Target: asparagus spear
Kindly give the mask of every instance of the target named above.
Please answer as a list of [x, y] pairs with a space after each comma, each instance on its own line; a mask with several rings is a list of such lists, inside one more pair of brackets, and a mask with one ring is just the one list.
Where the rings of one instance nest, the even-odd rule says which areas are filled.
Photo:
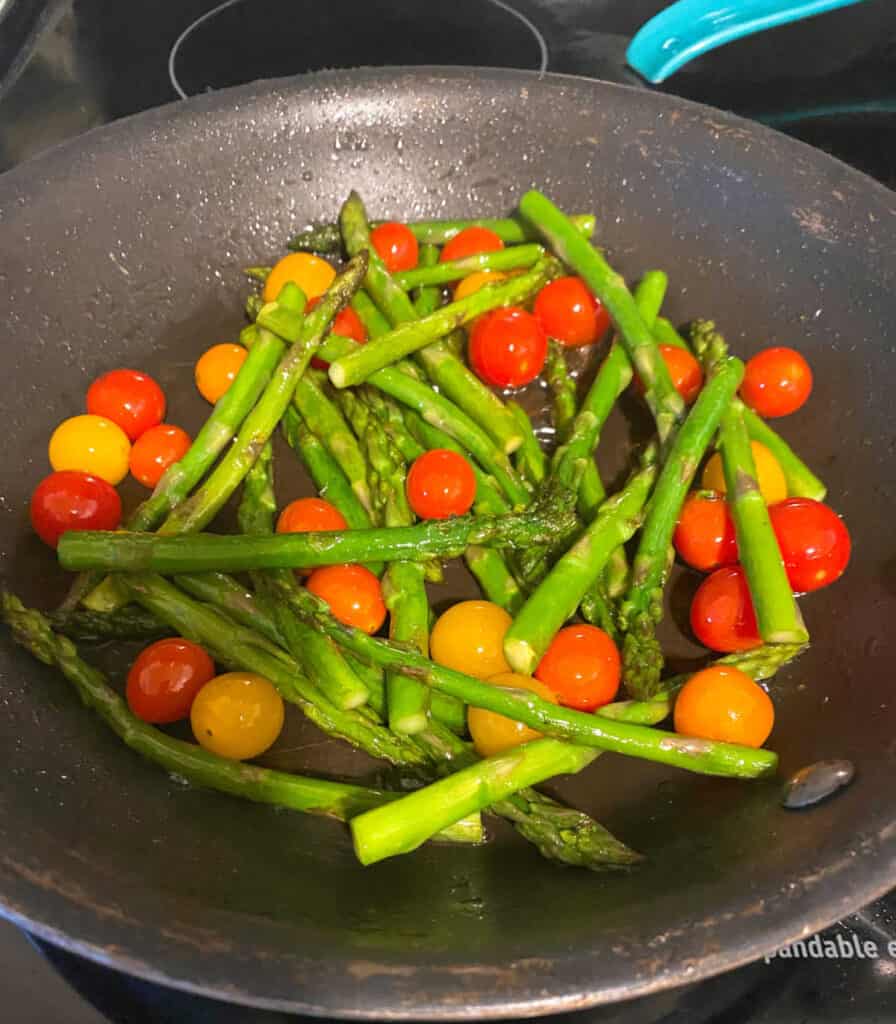
[[650, 698], [657, 691], [662, 664], [662, 653], [655, 636], [655, 625], [662, 616], [662, 593], [668, 569], [671, 540], [681, 508], [700, 461], [743, 377], [743, 363], [732, 357], [725, 357], [713, 362], [705, 384], [684, 424], [676, 435], [649, 503], [633, 567], [632, 581], [624, 601], [621, 614], [626, 635], [623, 647], [625, 681], [632, 695], [640, 699]]
[[368, 561], [376, 556], [386, 561], [458, 556], [469, 544], [521, 548], [550, 542], [557, 536], [573, 532], [576, 523], [569, 494], [552, 490], [523, 512], [499, 516], [464, 516], [446, 520], [433, 520], [406, 527], [280, 535], [272, 537], [243, 537], [228, 535], [165, 536], [156, 534], [128, 534], [111, 531], [70, 532], [62, 536], [58, 548], [59, 563], [66, 569], [96, 569], [123, 573], [145, 571], [169, 573], [308, 567]]
[[[537, 234], [522, 220], [515, 218], [481, 218], [464, 220], [442, 220], [411, 222], [407, 225], [421, 244], [442, 245], [469, 226], [482, 226], [494, 231], [507, 245], [515, 245], [529, 241], [537, 240]], [[338, 224], [326, 224], [305, 231], [292, 238], [287, 247], [294, 251], [310, 251], [320, 253], [340, 253], [342, 245], [342, 235]], [[595, 217], [590, 214], [571, 215], [570, 219], [584, 237], [591, 237], [595, 227]], [[370, 227], [375, 227], [382, 222], [374, 221]]]
[[[400, 798], [401, 794], [290, 774], [220, 758], [196, 745], [173, 738], [134, 716], [120, 696], [109, 686], [102, 673], [82, 660], [70, 640], [53, 633], [48, 620], [38, 612], [27, 609], [10, 593], [2, 594], [2, 618], [13, 631], [15, 640], [43, 662], [57, 667], [76, 690], [83, 703], [97, 712], [110, 728], [133, 750], [169, 772], [194, 784], [249, 800], [347, 821], [362, 812]], [[480, 842], [484, 838], [478, 815], [458, 823], [439, 835], [439, 839], [460, 842]]]
[[377, 307], [366, 291], [360, 290], [352, 297], [351, 306], [358, 315], [367, 331], [369, 338], [376, 338], [390, 331], [390, 323]]
[[570, 373], [563, 345], [553, 340], [549, 340], [548, 353], [544, 370], [545, 378], [552, 397], [552, 413], [554, 432], [557, 443], [563, 443], [567, 438], [577, 411], [576, 382]]
[[788, 495], [792, 497], [805, 497], [822, 502], [826, 494], [826, 486], [810, 469], [776, 431], [761, 419], [752, 409], [742, 405], [742, 414], [750, 439], [757, 441], [766, 446], [775, 458], [783, 471], [787, 482]]
[[655, 457], [650, 457], [621, 493], [603, 503], [598, 514], [577, 542], [557, 562], [539, 586], [529, 598], [509, 628], [504, 640], [504, 654], [515, 671], [528, 675], [534, 671], [557, 631], [574, 612], [603, 569], [611, 553], [634, 534], [641, 520], [641, 512], [656, 476]]
[[[525, 505], [532, 499], [530, 493], [513, 468], [507, 455], [496, 447], [485, 431], [453, 403], [401, 368], [388, 367], [372, 375], [368, 382], [379, 390], [416, 411], [429, 423], [442, 429], [456, 440], [487, 470], [491, 473], [514, 504]], [[287, 340], [298, 337], [302, 319], [282, 309], [272, 309], [270, 305], [259, 314], [259, 322], [263, 321]], [[320, 347], [320, 357], [329, 361], [361, 348], [350, 339], [330, 334]]]
[[658, 316], [653, 326], [654, 337], [659, 345], [666, 345], [685, 350], [690, 352], [690, 348], [685, 340], [670, 321], [663, 317]]
[[545, 254], [543, 247], [537, 244], [527, 244], [490, 252], [476, 254], [462, 259], [435, 263], [431, 265], [421, 265], [413, 269], [399, 272], [393, 275], [394, 281], [406, 290], [423, 286], [441, 285], [459, 280], [473, 273], [486, 270], [498, 271], [522, 269], [534, 266]]
[[351, 261], [344, 272], [338, 276], [318, 306], [306, 319], [299, 338], [281, 361], [271, 381], [255, 407], [243, 423], [235, 442], [211, 475], [193, 496], [172, 512], [159, 530], [166, 534], [193, 533], [207, 525], [228, 499], [250, 468], [282, 417], [305, 370], [333, 319], [348, 302], [360, 284], [367, 267], [366, 255], [360, 254]]
[[[298, 619], [278, 601], [278, 588], [288, 589], [297, 587], [294, 575], [286, 570], [275, 570], [270, 574], [256, 573], [252, 576], [257, 590], [268, 598], [278, 630], [288, 650], [327, 699], [340, 710], [350, 710], [366, 703], [369, 696], [367, 688], [352, 670], [332, 640]], [[276, 511], [271, 446], [268, 442], [247, 475], [238, 514], [239, 527], [248, 537], [273, 534]]]
[[515, 420], [523, 437], [522, 443], [516, 452], [516, 466], [521, 476], [534, 488], [544, 481], [546, 474], [546, 457], [527, 413], [521, 406], [514, 402], [508, 402], [507, 407]]
[[[436, 335], [416, 353], [417, 361], [443, 393], [473, 420], [495, 439], [502, 451], [511, 452], [522, 442], [515, 423], [501, 402], [445, 343], [438, 340], [441, 335]], [[423, 307], [416, 309], [401, 287], [394, 280], [370, 245], [370, 237], [365, 210], [359, 196], [353, 191], [340, 212], [340, 224], [349, 254], [368, 248], [372, 254], [367, 276], [367, 286], [373, 298], [396, 328], [416, 322], [423, 328], [424, 322], [430, 324], [433, 317], [439, 315], [437, 297], [430, 291], [425, 293]], [[422, 260], [428, 264], [438, 257], [431, 246], [422, 252]]]
[[520, 211], [548, 242], [559, 257], [581, 276], [589, 288], [605, 305], [613, 320], [627, 354], [645, 387], [645, 398], [656, 422], [661, 444], [666, 445], [684, 418], [685, 406], [673, 383], [651, 332], [638, 311], [633, 298], [621, 276], [612, 269], [598, 250], [579, 234], [566, 216], [542, 194], [530, 190], [520, 201]]
[[46, 615], [51, 628], [73, 640], [79, 641], [98, 642], [113, 640], [150, 640], [170, 635], [171, 631], [166, 625], [139, 607], [132, 605], [126, 605], [109, 612], [95, 612], [85, 608], [77, 608], [71, 611], [60, 610]]
[[806, 643], [808, 636], [790, 585], [765, 502], [759, 490], [749, 436], [740, 407], [731, 406], [721, 419], [719, 442], [727, 488], [726, 494], [735, 524], [740, 559], [745, 571], [760, 634], [766, 643]]

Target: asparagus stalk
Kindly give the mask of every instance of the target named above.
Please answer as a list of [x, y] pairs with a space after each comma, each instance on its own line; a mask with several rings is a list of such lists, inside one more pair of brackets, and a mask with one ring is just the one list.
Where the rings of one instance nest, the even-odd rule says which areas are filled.
[[292, 398], [296, 387], [334, 317], [348, 302], [360, 283], [366, 270], [366, 256], [362, 254], [352, 260], [342, 274], [338, 276], [318, 307], [306, 318], [300, 337], [281, 361], [271, 381], [255, 407], [245, 420], [233, 445], [207, 480], [192, 497], [172, 512], [160, 528], [160, 532], [170, 535], [195, 532], [207, 525], [232, 494], [250, 468], [277, 426]]
[[644, 322], [622, 277], [612, 269], [598, 250], [579, 234], [566, 216], [546, 196], [531, 190], [520, 201], [520, 211], [548, 242], [559, 257], [581, 276], [590, 289], [605, 305], [613, 320], [627, 354], [645, 387], [645, 398], [656, 422], [661, 444], [666, 445], [684, 418], [685, 406], [672, 381], [650, 329]]
[[567, 739], [582, 746], [613, 751], [706, 774], [750, 778], [774, 772], [777, 756], [768, 751], [709, 741], [694, 742], [681, 737], [560, 707], [544, 700], [529, 691], [520, 692], [491, 685], [430, 661], [419, 654], [340, 623], [329, 614], [324, 603], [304, 590], [290, 601], [295, 613], [334, 638], [341, 646], [361, 659], [390, 671], [403, 672], [442, 692], [475, 706], [512, 718], [548, 735]]
[[[512, 466], [505, 452], [499, 450], [485, 431], [453, 403], [416, 378], [412, 373], [404, 372], [405, 368], [388, 367], [372, 375], [369, 382], [379, 390], [419, 413], [428, 423], [441, 429], [458, 441], [483, 467], [491, 473], [514, 504], [525, 505], [532, 499], [529, 491]], [[302, 319], [282, 309], [273, 308], [270, 304], [259, 315], [259, 322], [264, 322], [287, 340], [298, 337]], [[330, 334], [322, 343], [319, 353], [322, 358], [331, 362], [340, 356], [361, 349], [353, 340]]]
[[327, 734], [345, 740], [371, 755], [401, 766], [423, 770], [431, 769], [431, 759], [409, 739], [397, 736], [364, 715], [363, 709], [346, 711], [330, 703], [316, 686], [301, 672], [297, 663], [274, 657], [257, 645], [257, 635], [190, 598], [171, 583], [158, 576], [146, 574], [124, 577], [124, 584], [135, 600], [171, 626], [173, 630], [205, 647], [222, 664], [258, 673], [271, 681], [286, 701], [296, 705], [306, 717]]
[[506, 658], [515, 671], [528, 675], [534, 671], [557, 631], [573, 613], [602, 571], [611, 553], [632, 536], [640, 524], [642, 510], [656, 476], [655, 458], [650, 458], [620, 494], [604, 502], [598, 514], [580, 538], [558, 561], [526, 602], [505, 635], [504, 650]]
[[153, 616], [135, 605], [126, 605], [109, 612], [95, 612], [85, 608], [77, 608], [71, 611], [61, 610], [47, 614], [47, 618], [51, 628], [75, 641], [102, 642], [113, 640], [150, 640], [170, 635], [170, 629]]
[[658, 316], [653, 326], [653, 330], [654, 336], [658, 344], [670, 346], [688, 351], [690, 351], [690, 347], [685, 340], [670, 321], [663, 317]]
[[759, 490], [749, 436], [741, 410], [736, 406], [731, 406], [721, 419], [719, 442], [727, 488], [726, 494], [735, 524], [740, 559], [745, 571], [760, 634], [766, 643], [806, 643], [808, 636], [789, 582], [765, 502]]
[[515, 402], [508, 402], [507, 407], [517, 424], [523, 438], [522, 443], [516, 452], [516, 465], [520, 474], [534, 489], [544, 481], [546, 474], [546, 457], [529, 417], [525, 410]]
[[775, 458], [783, 471], [787, 482], [788, 495], [792, 497], [806, 497], [818, 501], [823, 501], [826, 494], [826, 486], [799, 457], [777, 432], [766, 423], [752, 410], [742, 405], [742, 414], [750, 439], [757, 441], [766, 446]]
[[[367, 688], [352, 670], [332, 640], [299, 620], [277, 600], [278, 588], [296, 588], [296, 582], [292, 573], [278, 569], [269, 575], [257, 573], [252, 577], [259, 592], [268, 597], [279, 633], [289, 651], [328, 700], [341, 710], [350, 710], [366, 703], [369, 696]], [[238, 514], [239, 527], [248, 536], [269, 535], [273, 533], [276, 511], [271, 446], [268, 442], [247, 475]]]
[[[367, 811], [352, 819], [350, 825], [355, 851], [360, 862], [366, 865], [416, 849], [431, 836], [525, 787], [539, 783], [559, 773], [576, 773], [594, 760], [596, 752], [549, 739], [540, 739], [478, 762], [407, 796], [391, 805], [392, 813], [385, 807]], [[636, 863], [642, 858], [622, 847], [631, 857], [628, 864]]]
[[421, 265], [416, 268], [394, 274], [393, 278], [398, 285], [406, 290], [423, 286], [443, 285], [466, 277], [473, 273], [486, 270], [497, 271], [514, 270], [532, 267], [546, 254], [544, 248], [538, 244], [527, 244], [495, 251], [477, 254], [458, 260], [439, 262], [429, 266]]
[[577, 411], [576, 382], [570, 373], [563, 345], [550, 339], [544, 372], [545, 378], [552, 397], [552, 409], [554, 433], [558, 443], [566, 441]]
[[662, 593], [669, 566], [668, 552], [682, 505], [702, 457], [737, 389], [743, 376], [743, 363], [727, 356], [714, 363], [704, 386], [684, 424], [676, 435], [649, 503], [633, 567], [632, 581], [622, 607], [622, 618], [626, 634], [623, 647], [625, 681], [633, 696], [640, 699], [650, 698], [657, 691], [662, 664], [662, 653], [653, 629], [662, 615]]
[[[494, 231], [506, 245], [516, 245], [530, 241], [537, 240], [538, 236], [525, 221], [515, 218], [481, 218], [462, 220], [440, 220], [411, 222], [407, 225], [421, 244], [442, 245], [469, 226], [482, 226]], [[336, 254], [342, 250], [342, 235], [338, 224], [326, 224], [305, 231], [293, 237], [288, 244], [288, 248], [294, 251], [307, 251]], [[572, 215], [570, 219], [583, 236], [591, 238], [595, 227], [595, 217], [591, 214]], [[374, 221], [372, 227], [384, 222]]]
[[369, 338], [376, 338], [390, 331], [390, 323], [377, 307], [366, 291], [360, 290], [352, 297], [351, 305], [367, 331]]
[[[94, 710], [127, 746], [167, 771], [194, 784], [245, 799], [346, 821], [365, 811], [400, 798], [401, 794], [290, 774], [221, 758], [196, 745], [173, 738], [133, 715], [122, 698], [110, 687], [101, 672], [82, 660], [70, 640], [53, 633], [48, 620], [38, 612], [27, 609], [10, 593], [2, 595], [2, 617], [12, 630], [16, 641], [44, 663], [56, 666], [73, 686], [84, 704]], [[478, 815], [452, 826], [438, 836], [441, 840], [479, 843], [484, 837]]]

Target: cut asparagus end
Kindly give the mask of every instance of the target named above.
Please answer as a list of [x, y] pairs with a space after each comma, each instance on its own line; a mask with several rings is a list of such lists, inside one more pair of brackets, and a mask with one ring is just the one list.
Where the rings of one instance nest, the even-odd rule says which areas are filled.
[[344, 368], [338, 362], [331, 364], [328, 371], [330, 380], [334, 386], [341, 389], [347, 386], [347, 376]]
[[808, 631], [804, 628], [800, 629], [778, 630], [773, 632], [766, 638], [766, 642], [770, 644], [798, 644], [800, 645], [808, 643], [809, 637]]
[[514, 638], [506, 638], [504, 644], [504, 655], [513, 670], [524, 675], [531, 675], [537, 666], [539, 658], [535, 649], [526, 639]]

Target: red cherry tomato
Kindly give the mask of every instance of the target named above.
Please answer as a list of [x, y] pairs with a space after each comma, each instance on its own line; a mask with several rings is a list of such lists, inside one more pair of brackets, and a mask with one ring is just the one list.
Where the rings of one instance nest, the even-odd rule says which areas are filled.
[[332, 503], [320, 498], [308, 497], [295, 500], [285, 507], [280, 514], [276, 528], [277, 533], [307, 532], [339, 530], [347, 529], [348, 524], [338, 509]]
[[87, 391], [86, 404], [88, 413], [105, 417], [120, 426], [132, 442], [147, 430], [161, 422], [164, 417], [166, 406], [165, 396], [157, 382], [147, 375], [131, 369], [118, 369], [106, 373], [92, 383]]
[[407, 498], [414, 512], [422, 519], [443, 519], [455, 515], [463, 515], [472, 507], [476, 491], [476, 478], [468, 461], [461, 455], [453, 451], [444, 449], [434, 449], [423, 454], [414, 461], [407, 475]]
[[759, 353], [747, 362], [740, 393], [745, 403], [764, 417], [771, 418], [787, 415], [799, 409], [807, 400], [812, 390], [813, 378], [810, 366], [800, 353], [788, 347], [773, 347]]
[[[367, 331], [359, 315], [349, 306], [342, 309], [333, 320], [332, 333], [344, 337], [349, 338], [360, 344], [365, 344], [368, 339]], [[330, 365], [327, 361], [315, 356], [311, 362], [312, 366], [318, 369], [326, 369]], [[321, 300], [321, 296], [317, 296], [307, 301], [306, 312], [313, 310]]]
[[825, 504], [806, 498], [790, 498], [770, 506], [769, 513], [791, 586], [796, 593], [812, 591], [833, 583], [843, 574], [849, 560], [851, 549], [851, 538], [843, 521]]
[[618, 691], [621, 673], [620, 655], [614, 642], [602, 629], [589, 625], [572, 625], [562, 629], [556, 634], [533, 675], [551, 689], [562, 705], [586, 711], [592, 711], [612, 701]]
[[478, 226], [472, 226], [462, 230], [444, 245], [440, 254], [440, 262], [452, 261], [487, 252], [497, 251], [504, 248], [504, 244], [500, 237], [493, 231], [487, 228]]
[[750, 593], [743, 568], [739, 564], [717, 569], [702, 582], [693, 599], [690, 611], [691, 628], [701, 644], [713, 650], [728, 653], [751, 649], [761, 643]]
[[363, 566], [352, 564], [321, 567], [313, 571], [306, 583], [306, 588], [327, 603], [333, 616], [343, 623], [357, 628], [371, 635], [377, 632], [385, 620], [387, 611], [383, 598], [380, 583], [376, 576]]
[[188, 717], [193, 701], [201, 688], [216, 675], [213, 660], [203, 648], [182, 638], [168, 638], [156, 642], [143, 650], [133, 663], [127, 677], [126, 694], [128, 704], [132, 712], [144, 721], [157, 724], [171, 723]]
[[370, 233], [370, 242], [390, 273], [414, 269], [417, 265], [419, 252], [418, 242], [411, 230], [404, 224], [397, 222], [387, 222], [377, 226]]
[[469, 358], [473, 369], [484, 382], [503, 388], [516, 388], [528, 384], [538, 376], [544, 365], [547, 353], [547, 338], [538, 320], [520, 307], [511, 306], [484, 314], [475, 321], [469, 343]]
[[672, 541], [679, 555], [690, 567], [706, 572], [738, 562], [738, 551], [734, 524], [725, 496], [713, 492], [696, 492], [689, 495], [684, 504]]
[[98, 477], [77, 471], [64, 470], [51, 474], [42, 480], [33, 493], [30, 504], [30, 517], [33, 528], [40, 538], [51, 547], [56, 547], [60, 535], [71, 530], [114, 530], [119, 526], [121, 518], [121, 503], [118, 493], [108, 482]]
[[161, 424], [145, 432], [133, 445], [130, 455], [130, 471], [139, 482], [151, 488], [156, 486], [166, 469], [184, 456], [192, 443], [188, 434], [179, 427], [169, 424]]
[[589, 345], [599, 340], [610, 327], [610, 317], [604, 306], [592, 294], [580, 278], [571, 276], [554, 280], [541, 289], [534, 302], [534, 314], [539, 321], [546, 335], [569, 347]]
[[[687, 351], [676, 346], [666, 345], [660, 345], [659, 350], [668, 370], [674, 386], [687, 405], [693, 403], [702, 388], [704, 378], [702, 369], [698, 361]], [[644, 395], [644, 386], [637, 374], [634, 380], [635, 387], [640, 394]]]

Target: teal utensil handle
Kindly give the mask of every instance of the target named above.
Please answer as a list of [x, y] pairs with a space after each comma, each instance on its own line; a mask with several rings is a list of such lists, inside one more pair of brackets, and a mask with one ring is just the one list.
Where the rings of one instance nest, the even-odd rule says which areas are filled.
[[644, 78], [653, 83], [662, 82], [689, 61], [710, 50], [747, 35], [858, 3], [863, 0], [678, 0], [644, 25], [633, 38], [626, 52], [627, 63]]

